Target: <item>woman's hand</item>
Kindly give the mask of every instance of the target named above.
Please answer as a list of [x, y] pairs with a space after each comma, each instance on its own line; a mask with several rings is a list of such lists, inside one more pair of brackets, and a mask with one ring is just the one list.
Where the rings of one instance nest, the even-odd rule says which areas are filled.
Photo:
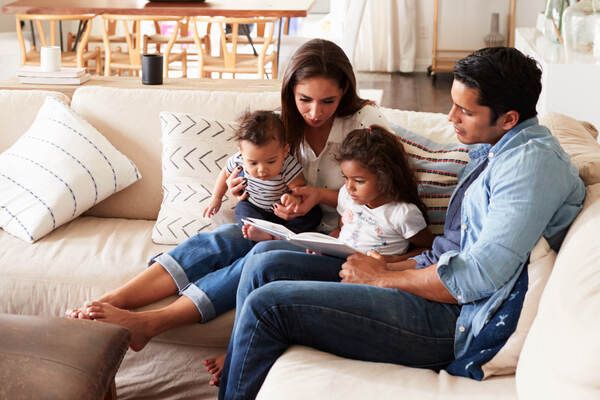
[[229, 192], [239, 201], [245, 200], [248, 196], [248, 194], [245, 190], [247, 183], [246, 178], [242, 177], [237, 177], [242, 170], [242, 166], [238, 166], [232, 171], [226, 181]]
[[292, 195], [300, 199], [299, 203], [290, 203], [289, 205], [285, 206], [281, 204], [275, 204], [273, 208], [275, 215], [285, 220], [291, 220], [297, 217], [305, 215], [314, 207], [320, 203], [320, 189], [313, 186], [299, 186], [291, 188]]
[[348, 257], [346, 262], [342, 266], [342, 268], [339, 273], [342, 282], [347, 283], [367, 284], [375, 286], [383, 286], [381, 282], [387, 271], [386, 263], [382, 255], [370, 250], [367, 255], [360, 253], [356, 253]]

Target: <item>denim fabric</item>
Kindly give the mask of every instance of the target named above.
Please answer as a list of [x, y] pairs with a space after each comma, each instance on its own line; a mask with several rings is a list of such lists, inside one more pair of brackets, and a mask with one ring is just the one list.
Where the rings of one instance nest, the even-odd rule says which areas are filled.
[[461, 233], [460, 250], [451, 250], [441, 255], [438, 261], [438, 274], [444, 285], [463, 307], [456, 326], [455, 351], [457, 359], [465, 354], [471, 341], [479, 332], [509, 295], [527, 260], [530, 252], [540, 237], [544, 236], [555, 249], [560, 243], [566, 230], [581, 208], [585, 193], [584, 186], [568, 156], [546, 128], [539, 125], [536, 117], [523, 122], [508, 132], [494, 145], [482, 145], [471, 152], [471, 162], [465, 169], [462, 179], [467, 179], [487, 157], [488, 165], [466, 191], [461, 207]]
[[162, 265], [173, 278], [179, 290], [179, 294], [188, 297], [194, 303], [201, 315], [203, 323], [235, 307], [235, 295], [245, 255], [252, 249], [255, 243], [247, 239], [243, 238], [240, 226], [236, 224], [228, 224], [206, 233], [200, 233], [190, 238], [173, 249], [156, 257], [155, 261]]
[[412, 258], [417, 262], [416, 268], [420, 269], [437, 263], [441, 255], [446, 252], [453, 250], [460, 250], [461, 224], [460, 211], [465, 192], [471, 184], [479, 175], [487, 165], [487, 162], [481, 162], [467, 177], [459, 182], [451, 198], [447, 211], [444, 226], [444, 233], [440, 236], [436, 236], [432, 244], [432, 248]]
[[235, 208], [236, 223], [241, 224], [241, 220], [248, 217], [261, 219], [280, 224], [286, 227], [295, 233], [314, 231], [320, 224], [322, 217], [322, 212], [320, 206], [313, 207], [307, 214], [288, 221], [281, 218], [274, 214], [273, 212], [262, 209], [245, 200], [238, 202]]
[[[452, 361], [455, 323], [460, 309], [457, 305], [437, 303], [397, 290], [372, 286], [340, 283], [338, 273], [344, 260], [326, 256], [305, 254], [302, 250], [295, 250], [288, 244], [283, 244], [288, 250], [275, 250], [261, 253], [257, 252], [246, 260], [238, 290], [238, 312], [221, 379], [219, 399], [247, 399], [254, 398], [273, 363], [291, 344], [301, 344], [348, 358], [402, 364], [416, 367], [440, 369]], [[271, 249], [280, 245], [273, 242]]]

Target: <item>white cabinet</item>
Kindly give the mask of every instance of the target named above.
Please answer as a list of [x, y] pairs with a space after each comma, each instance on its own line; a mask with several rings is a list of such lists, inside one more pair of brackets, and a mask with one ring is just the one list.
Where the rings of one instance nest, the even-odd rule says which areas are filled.
[[594, 61], [592, 56], [580, 57], [576, 60], [567, 60], [563, 46], [551, 42], [534, 28], [516, 28], [515, 47], [521, 51], [537, 60], [542, 70], [542, 92], [536, 110], [541, 114], [552, 111], [559, 112], [580, 120], [584, 120], [593, 123], [600, 131], [600, 64]]

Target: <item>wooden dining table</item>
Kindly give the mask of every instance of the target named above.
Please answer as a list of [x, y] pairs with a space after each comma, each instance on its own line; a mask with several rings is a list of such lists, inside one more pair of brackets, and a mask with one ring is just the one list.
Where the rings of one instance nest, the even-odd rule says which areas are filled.
[[119, 0], [17, 0], [2, 6], [2, 12], [12, 14], [102, 14], [151, 15], [186, 16], [254, 17], [258, 16], [271, 17], [306, 17], [308, 11], [315, 0], [216, 0], [175, 2], [171, 1]]
[[[2, 6], [2, 12], [9, 14], [52, 14], [57, 15], [108, 14], [162, 16], [212, 16], [235, 17], [274, 17], [278, 18], [289, 17], [306, 17], [309, 10], [315, 0], [228, 0], [184, 1], [180, 2], [170, 1], [121, 0], [17, 0]], [[277, 52], [277, 64], [279, 64], [282, 24], [280, 20], [278, 31]], [[78, 41], [82, 27], [80, 23], [74, 47]]]

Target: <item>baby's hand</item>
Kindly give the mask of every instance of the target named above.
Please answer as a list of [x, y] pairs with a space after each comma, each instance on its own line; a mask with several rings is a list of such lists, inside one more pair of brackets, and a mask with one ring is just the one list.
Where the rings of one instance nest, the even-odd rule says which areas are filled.
[[300, 204], [301, 202], [301, 198], [287, 193], [282, 195], [280, 201], [283, 206], [287, 208], [291, 205], [295, 206]]
[[220, 210], [221, 204], [221, 199], [211, 199], [211, 200], [208, 206], [204, 209], [203, 213], [203, 217], [205, 218], [209, 218], [213, 216]]

